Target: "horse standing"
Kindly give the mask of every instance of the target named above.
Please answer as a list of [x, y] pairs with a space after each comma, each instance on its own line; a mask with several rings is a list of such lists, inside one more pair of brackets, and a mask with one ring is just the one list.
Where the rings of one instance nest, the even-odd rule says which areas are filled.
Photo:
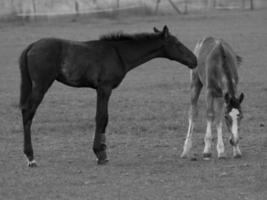
[[188, 157], [192, 144], [191, 138], [194, 130], [195, 122], [198, 112], [197, 104], [200, 93], [203, 86], [205, 87], [206, 91], [207, 121], [207, 126], [205, 138], [204, 137], [205, 146], [203, 154], [204, 159], [209, 159], [211, 156], [212, 134], [212, 123], [215, 122], [217, 133], [217, 147], [218, 158], [225, 158], [225, 150], [222, 135], [222, 123], [223, 117], [225, 117], [225, 121], [228, 128], [231, 133], [230, 143], [233, 147], [233, 156], [237, 158], [241, 157], [241, 152], [239, 146], [239, 127], [242, 116], [241, 103], [244, 97], [243, 92], [237, 97], [238, 74], [237, 69], [242, 60], [232, 49], [229, 44], [222, 40], [216, 39], [212, 37], [207, 37], [197, 43], [194, 52], [198, 60], [198, 65], [195, 69], [191, 70], [191, 102], [189, 110], [189, 126], [181, 157], [183, 158]]
[[27, 159], [29, 168], [37, 166], [34, 157], [31, 139], [31, 126], [34, 115], [46, 92], [55, 80], [72, 87], [89, 87], [95, 89], [97, 93], [96, 118], [95, 116], [96, 125], [94, 139], [93, 150], [98, 160], [98, 164], [105, 164], [108, 160], [106, 150], [106, 143], [105, 130], [108, 123], [108, 102], [113, 89], [119, 85], [128, 71], [154, 58], [161, 57], [180, 62], [190, 68], [196, 67], [197, 63], [195, 55], [174, 36], [170, 34], [168, 27], [166, 25], [161, 32], [154, 27], [154, 33], [124, 34], [120, 33], [103, 36], [98, 40], [82, 42], [51, 38], [42, 39], [31, 44], [23, 51], [20, 57], [21, 85], [20, 107], [22, 112], [24, 135], [24, 153]]

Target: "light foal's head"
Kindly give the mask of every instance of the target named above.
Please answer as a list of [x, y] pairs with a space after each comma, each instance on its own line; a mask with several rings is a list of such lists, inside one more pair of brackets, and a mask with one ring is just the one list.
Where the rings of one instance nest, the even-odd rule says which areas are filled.
[[230, 143], [232, 146], [236, 146], [238, 144], [239, 140], [239, 133], [238, 135], [241, 120], [243, 117], [242, 109], [241, 108], [241, 104], [244, 98], [244, 94], [242, 92], [238, 98], [229, 96], [229, 93], [226, 93], [225, 98], [226, 107], [225, 112], [225, 121], [227, 126], [229, 130], [232, 135], [230, 138]]

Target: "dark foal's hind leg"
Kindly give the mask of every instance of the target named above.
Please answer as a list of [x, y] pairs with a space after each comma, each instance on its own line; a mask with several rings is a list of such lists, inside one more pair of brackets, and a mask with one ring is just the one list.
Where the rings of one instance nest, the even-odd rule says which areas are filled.
[[31, 129], [32, 121], [38, 107], [42, 100], [44, 96], [44, 95], [52, 83], [52, 82], [45, 87], [39, 87], [35, 85], [32, 89], [32, 91], [26, 103], [27, 104], [23, 106], [22, 111], [23, 124], [24, 132], [24, 153], [26, 156], [28, 162], [28, 166], [31, 167], [36, 167], [37, 165], [35, 160], [34, 159], [34, 155], [32, 146], [31, 135]]
[[112, 90], [110, 87], [101, 87], [97, 89], [97, 107], [95, 121], [96, 119], [96, 125], [94, 141], [93, 148], [94, 153], [95, 153], [98, 160], [97, 163], [100, 164], [106, 164], [108, 161], [106, 150], [106, 140], [105, 133], [106, 127], [108, 123], [108, 103]]

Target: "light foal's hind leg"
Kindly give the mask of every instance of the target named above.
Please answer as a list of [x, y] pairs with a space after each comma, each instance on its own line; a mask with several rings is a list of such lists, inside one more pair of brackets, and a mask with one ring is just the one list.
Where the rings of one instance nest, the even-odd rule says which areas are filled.
[[202, 88], [202, 84], [196, 75], [192, 74], [191, 89], [191, 98], [189, 110], [189, 115], [188, 122], [189, 122], [187, 134], [183, 148], [183, 151], [181, 155], [181, 158], [185, 158], [188, 157], [190, 150], [192, 146], [192, 136], [195, 124], [195, 121], [197, 117], [198, 113], [198, 109], [197, 104], [200, 93]]
[[214, 111], [214, 98], [212, 95], [212, 91], [211, 91], [207, 88], [206, 94], [206, 98], [207, 114], [207, 122], [206, 133], [204, 138], [205, 148], [204, 146], [203, 156], [205, 160], [209, 160], [211, 156], [212, 137], [212, 126], [214, 119], [215, 112]]
[[226, 158], [224, 145], [223, 141], [222, 124], [224, 112], [224, 99], [220, 97], [219, 98], [215, 98], [215, 106], [216, 116], [215, 121], [217, 132], [217, 145], [216, 147], [219, 160], [220, 159]]

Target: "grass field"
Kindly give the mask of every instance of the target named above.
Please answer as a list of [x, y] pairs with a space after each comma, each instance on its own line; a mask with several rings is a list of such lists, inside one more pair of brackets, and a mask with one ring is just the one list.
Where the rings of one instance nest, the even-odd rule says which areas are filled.
[[[195, 14], [184, 16], [120, 17], [114, 20], [98, 19], [82, 19], [75, 22], [62, 21], [36, 22], [25, 25], [18, 22], [10, 24], [0, 24], [0, 93], [1, 97], [0, 112], [0, 199], [7, 200], [67, 199], [126, 200], [226, 200], [262, 200], [267, 199], [267, 81], [267, 26], [267, 14], [266, 10], [252, 12], [244, 11], [224, 11], [206, 14]], [[160, 28], [166, 23], [174, 34], [192, 50], [198, 39], [208, 35], [225, 38], [243, 58], [244, 62], [240, 70], [240, 89], [246, 96], [243, 104], [244, 116], [242, 127], [241, 149], [243, 153], [242, 159], [235, 160], [231, 156], [231, 148], [228, 142], [229, 133], [224, 136], [228, 157], [224, 160], [218, 160], [214, 151], [211, 161], [203, 161], [201, 158], [205, 128], [203, 94], [200, 100], [200, 114], [193, 140], [194, 145], [193, 150], [197, 157], [197, 161], [179, 159], [187, 128], [187, 112], [189, 104], [189, 70], [183, 65], [164, 59], [155, 59], [130, 72], [118, 89], [113, 92], [110, 103], [110, 121], [107, 129], [108, 147], [110, 162], [105, 166], [97, 166], [94, 155], [91, 149], [94, 130], [94, 120], [96, 97], [95, 91], [90, 89], [74, 89], [55, 82], [50, 89], [40, 107], [33, 123], [32, 131], [33, 145], [39, 167], [32, 169], [27, 167], [22, 151], [23, 142], [21, 116], [18, 107], [20, 77], [17, 62], [20, 52], [31, 42], [43, 37], [53, 36], [75, 40], [85, 40], [94, 39], [103, 34], [118, 30], [129, 32], [151, 32], [154, 25]]]

